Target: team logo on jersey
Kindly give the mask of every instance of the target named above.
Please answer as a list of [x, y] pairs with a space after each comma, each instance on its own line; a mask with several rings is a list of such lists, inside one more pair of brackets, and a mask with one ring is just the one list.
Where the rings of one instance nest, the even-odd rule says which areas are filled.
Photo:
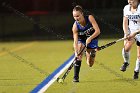
[[136, 20], [140, 19], [140, 15], [128, 15], [128, 19], [132, 21], [133, 21], [134, 24], [137, 24], [139, 22]]
[[134, 24], [137, 24], [138, 21], [134, 20], [132, 20]]
[[135, 20], [133, 19], [137, 20], [135, 19], [140, 19], [140, 15], [128, 15], [128, 19]]

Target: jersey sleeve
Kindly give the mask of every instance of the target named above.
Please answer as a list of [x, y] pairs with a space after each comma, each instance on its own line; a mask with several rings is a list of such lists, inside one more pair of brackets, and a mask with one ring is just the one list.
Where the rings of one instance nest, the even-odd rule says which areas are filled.
[[139, 15], [140, 15], [140, 5], [139, 3], [138, 8], [137, 10]]
[[126, 5], [123, 10], [123, 16], [127, 17], [128, 15], [129, 6], [127, 5]]

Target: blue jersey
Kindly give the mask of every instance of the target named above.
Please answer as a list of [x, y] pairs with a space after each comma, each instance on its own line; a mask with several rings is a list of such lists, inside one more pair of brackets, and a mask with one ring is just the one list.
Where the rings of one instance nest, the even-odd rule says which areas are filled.
[[[82, 40], [86, 39], [85, 40], [94, 33], [95, 30], [93, 29], [90, 33], [86, 34], [85, 35], [85, 31], [91, 28], [93, 28], [93, 27], [88, 18], [90, 16], [84, 16], [85, 18], [86, 24], [83, 28], [77, 21], [75, 21], [77, 26], [78, 31], [78, 35], [79, 39], [84, 39]], [[97, 37], [96, 36], [96, 38], [97, 38]]]
[[[77, 21], [75, 21], [77, 26], [78, 32], [78, 41], [79, 43], [83, 43], [85, 46], [86, 40], [86, 39], [92, 35], [95, 31], [94, 28], [90, 33], [86, 34], [85, 35], [85, 31], [91, 28], [93, 28], [93, 27], [90, 21], [89, 22], [89, 18], [88, 17], [90, 16], [84, 16], [85, 18], [86, 24], [83, 28]], [[95, 37], [87, 47], [90, 48], [94, 48], [94, 49], [98, 47], [98, 39], [97, 41], [98, 36], [96, 37]]]

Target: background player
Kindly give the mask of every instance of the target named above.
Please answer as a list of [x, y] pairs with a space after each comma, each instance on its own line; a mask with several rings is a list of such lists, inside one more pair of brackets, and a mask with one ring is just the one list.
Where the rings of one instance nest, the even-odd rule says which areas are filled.
[[82, 54], [78, 55], [77, 55], [84, 46], [88, 47], [87, 48], [86, 53], [86, 57], [87, 65], [88, 63], [89, 67], [92, 67], [94, 63], [95, 55], [95, 50], [98, 46], [98, 39], [97, 39], [100, 33], [100, 30], [97, 23], [96, 22], [93, 16], [91, 15], [86, 15], [88, 16], [84, 15], [84, 14], [83, 10], [81, 6], [78, 5], [74, 7], [72, 14], [73, 14], [73, 19], [74, 17], [75, 21], [72, 28], [74, 41], [73, 47], [74, 45], [75, 54], [77, 57], [77, 61], [75, 62], [74, 69], [74, 78], [73, 82], [79, 82], [79, 73], [81, 65], [82, 58]]
[[[129, 64], [130, 54], [130, 50], [132, 46], [134, 43], [134, 41], [136, 41], [137, 49], [137, 55], [136, 66], [134, 72], [134, 77], [132, 78], [137, 79], [138, 79], [138, 77], [140, 66], [140, 34], [137, 34], [137, 35], [133, 33], [135, 32], [139, 30], [140, 30], [140, 0], [128, 0], [128, 5], [125, 6], [123, 11], [124, 15], [123, 20], [123, 26], [124, 34], [125, 38], [126, 36], [130, 37], [128, 39], [124, 41], [124, 47], [122, 51], [122, 55], [124, 60], [124, 62], [121, 68], [119, 69], [122, 71], [126, 71], [126, 67], [127, 68]], [[131, 34], [130, 35], [130, 36], [127, 35]], [[134, 38], [135, 35], [135, 40]]]

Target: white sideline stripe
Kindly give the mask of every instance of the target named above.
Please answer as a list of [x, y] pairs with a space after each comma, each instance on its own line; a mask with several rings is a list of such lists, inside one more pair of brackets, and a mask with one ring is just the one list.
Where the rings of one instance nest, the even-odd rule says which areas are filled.
[[67, 65], [66, 66], [66, 67], [62, 69], [59, 73], [55, 75], [49, 83], [41, 89], [38, 93], [44, 93], [53, 82], [55, 82], [55, 79], [56, 81], [58, 77], [71, 65], [74, 60], [75, 59], [71, 60], [69, 64]]
[[68, 69], [68, 68], [72, 63], [75, 59], [75, 55], [73, 54], [70, 58], [61, 65], [51, 74], [44, 80], [42, 81], [44, 82], [42, 82], [29, 93], [44, 93], [50, 86], [51, 85], [55, 82], [60, 75], [67, 69]]

